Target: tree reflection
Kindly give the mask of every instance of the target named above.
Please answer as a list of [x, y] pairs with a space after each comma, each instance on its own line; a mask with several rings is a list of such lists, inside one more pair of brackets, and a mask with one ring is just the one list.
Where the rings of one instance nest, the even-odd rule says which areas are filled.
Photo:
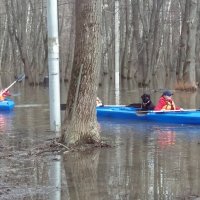
[[9, 111], [8, 113], [4, 112], [1, 111], [0, 116], [0, 133], [4, 133], [7, 129], [11, 128], [12, 124], [12, 119], [13, 115], [12, 111], [11, 114]]
[[68, 155], [64, 155], [64, 165], [68, 186], [70, 199], [75, 199], [86, 200], [91, 199], [92, 196], [94, 200], [96, 195], [98, 194], [97, 181], [97, 169], [99, 162], [99, 155], [100, 151], [96, 150], [97, 151], [76, 152], [72, 154]]

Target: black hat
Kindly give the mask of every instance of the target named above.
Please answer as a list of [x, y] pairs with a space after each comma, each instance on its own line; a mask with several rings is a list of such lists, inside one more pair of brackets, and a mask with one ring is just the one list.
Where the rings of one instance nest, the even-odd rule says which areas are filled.
[[164, 91], [162, 95], [163, 96], [172, 96], [174, 94], [168, 90], [166, 91]]

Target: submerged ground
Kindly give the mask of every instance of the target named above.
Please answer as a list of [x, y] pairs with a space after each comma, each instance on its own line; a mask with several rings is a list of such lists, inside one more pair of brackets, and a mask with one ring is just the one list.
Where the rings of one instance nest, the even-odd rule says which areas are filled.
[[[15, 111], [7, 114], [0, 114], [0, 199], [49, 200], [62, 200], [67, 199], [74, 200], [78, 199], [97, 200], [110, 200], [139, 199], [143, 200], [166, 199], [200, 199], [200, 193], [200, 126], [146, 123], [138, 122], [129, 122], [113, 120], [99, 120], [102, 136], [107, 138], [113, 144], [113, 148], [106, 148], [89, 150], [82, 152], [70, 152], [66, 151], [63, 153], [41, 151], [46, 144], [53, 138], [57, 137], [49, 128], [48, 88], [31, 88], [28, 86], [17, 86], [13, 92], [20, 92], [21, 94], [15, 97], [16, 105]], [[177, 103], [182, 107], [193, 108], [199, 107], [199, 93], [177, 93], [175, 97]], [[141, 91], [126, 87], [121, 91], [120, 104], [127, 104], [140, 101]], [[105, 89], [99, 89], [99, 96], [107, 104], [115, 104], [114, 90]], [[151, 94], [154, 101], [159, 98], [160, 92]], [[62, 101], [65, 102], [65, 96], [62, 92]]]

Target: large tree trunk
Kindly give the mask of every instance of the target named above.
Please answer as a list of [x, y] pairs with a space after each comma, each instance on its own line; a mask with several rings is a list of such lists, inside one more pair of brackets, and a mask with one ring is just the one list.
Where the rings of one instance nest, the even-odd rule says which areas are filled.
[[62, 134], [62, 138], [63, 142], [67, 144], [84, 143], [90, 142], [99, 141], [100, 137], [98, 127], [96, 116], [96, 98], [97, 90], [100, 65], [101, 57], [101, 18], [102, 13], [101, 8], [102, 4], [101, 0], [76, 0], [76, 34], [75, 47], [74, 62], [71, 79], [68, 97], [67, 102], [67, 106], [64, 124], [64, 128]]

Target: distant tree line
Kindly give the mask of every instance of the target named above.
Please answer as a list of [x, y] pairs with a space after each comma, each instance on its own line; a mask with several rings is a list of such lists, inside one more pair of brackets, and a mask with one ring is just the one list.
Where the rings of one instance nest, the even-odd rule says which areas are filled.
[[[200, 2], [197, 0], [119, 0], [120, 6], [120, 59], [121, 79], [134, 80], [139, 86], [159, 85], [160, 82], [173, 82], [176, 89], [181, 89], [196, 90], [198, 86], [200, 78], [200, 66], [199, 62], [200, 58]], [[0, 25], [0, 71], [8, 71], [16, 74], [20, 71], [24, 71], [30, 84], [40, 84], [43, 80], [44, 76], [48, 75], [48, 47], [47, 24], [47, 4], [46, 0], [1, 0]], [[70, 80], [74, 58], [75, 40], [75, 18], [77, 14], [75, 10], [75, 0], [58, 0], [59, 20], [60, 60], [61, 81], [66, 81]], [[101, 71], [100, 76], [109, 76], [114, 79], [114, 41], [115, 37], [114, 30], [115, 1], [103, 0], [102, 7], [102, 25], [101, 32], [102, 36]]]

